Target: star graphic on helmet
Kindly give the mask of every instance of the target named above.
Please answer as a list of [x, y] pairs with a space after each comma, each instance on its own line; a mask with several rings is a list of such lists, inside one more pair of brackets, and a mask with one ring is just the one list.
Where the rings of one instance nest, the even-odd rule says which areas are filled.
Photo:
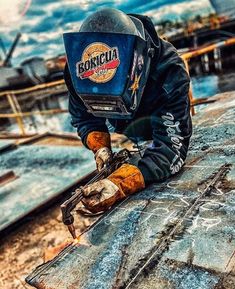
[[132, 90], [132, 96], [134, 95], [139, 88], [139, 82], [142, 74], [141, 73], [138, 77], [137, 73], [135, 73], [135, 78], [133, 83], [129, 89], [130, 90]]

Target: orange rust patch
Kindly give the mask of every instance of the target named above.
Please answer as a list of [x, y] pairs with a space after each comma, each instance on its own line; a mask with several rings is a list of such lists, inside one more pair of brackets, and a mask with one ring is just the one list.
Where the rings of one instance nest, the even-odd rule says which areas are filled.
[[8, 183], [16, 179], [17, 178], [18, 178], [13, 171], [10, 171], [2, 175], [0, 175], [0, 186], [3, 186]]
[[59, 245], [55, 247], [47, 248], [44, 252], [44, 262], [47, 262], [51, 260], [57, 255], [66, 247], [71, 244], [71, 241], [67, 240], [66, 241]]

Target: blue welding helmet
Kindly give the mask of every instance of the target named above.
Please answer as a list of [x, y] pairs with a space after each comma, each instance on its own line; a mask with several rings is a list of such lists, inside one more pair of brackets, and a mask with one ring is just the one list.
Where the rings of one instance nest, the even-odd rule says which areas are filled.
[[150, 64], [154, 51], [151, 38], [140, 20], [115, 9], [107, 8], [94, 13], [85, 20], [80, 28], [79, 32], [64, 33], [63, 37], [67, 57], [67, 61], [69, 70], [74, 88], [77, 94], [82, 100], [87, 108], [87, 111], [95, 116], [110, 118], [132, 118], [140, 103], [144, 88], [146, 84], [150, 68]]

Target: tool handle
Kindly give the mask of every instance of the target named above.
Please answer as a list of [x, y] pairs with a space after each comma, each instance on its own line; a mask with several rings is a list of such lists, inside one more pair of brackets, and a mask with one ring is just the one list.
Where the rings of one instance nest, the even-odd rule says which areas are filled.
[[65, 225], [70, 225], [74, 222], [74, 218], [71, 213], [71, 212], [81, 200], [83, 197], [82, 191], [81, 189], [77, 189], [73, 195], [61, 205], [62, 216], [62, 220]]
[[[131, 155], [131, 153], [126, 149], [124, 149], [114, 154], [112, 162], [106, 167], [101, 170], [101, 171], [97, 173], [97, 175], [86, 184], [86, 186], [97, 181], [105, 178], [108, 176], [118, 168], [124, 163], [127, 162]], [[74, 219], [71, 213], [78, 203], [82, 200], [83, 196], [83, 191], [81, 186], [80, 188], [76, 189], [72, 196], [61, 205], [62, 216], [62, 220], [64, 224], [68, 226], [69, 225], [73, 224], [74, 220]]]

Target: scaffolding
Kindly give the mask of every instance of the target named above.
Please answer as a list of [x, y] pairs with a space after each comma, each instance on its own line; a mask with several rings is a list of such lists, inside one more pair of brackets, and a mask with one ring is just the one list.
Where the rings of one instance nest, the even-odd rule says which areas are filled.
[[43, 109], [39, 110], [23, 111], [23, 103], [30, 102], [32, 107], [36, 101], [50, 96], [54, 96], [66, 94], [67, 90], [65, 85], [64, 80], [59, 80], [52, 82], [38, 85], [28, 88], [18, 90], [6, 91], [0, 92], [0, 119], [15, 119], [18, 126], [19, 130], [21, 136], [27, 136], [27, 134], [24, 123], [24, 118], [37, 115], [45, 116], [46, 115], [52, 115], [65, 113], [69, 111], [66, 109], [54, 108], [56, 109]]

